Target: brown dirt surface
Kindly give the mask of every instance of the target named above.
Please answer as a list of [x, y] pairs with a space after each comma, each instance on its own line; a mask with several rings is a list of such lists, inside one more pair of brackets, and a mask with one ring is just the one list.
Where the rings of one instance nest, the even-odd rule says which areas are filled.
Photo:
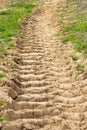
[[9, 0], [0, 0], [0, 9], [2, 9], [6, 7], [8, 3], [7, 1]]
[[0, 10], [3, 9], [7, 9], [9, 4], [14, 3], [19, 1], [21, 0], [0, 0]]
[[[7, 102], [10, 108], [5, 111], [9, 117], [9, 121], [2, 122], [1, 130], [86, 130], [87, 128], [87, 79], [84, 73], [78, 76], [75, 69], [77, 63], [72, 61], [70, 55], [75, 52], [71, 44], [72, 43], [64, 44], [59, 40], [57, 35], [59, 28], [57, 24], [57, 9], [58, 5], [62, 0], [43, 0], [40, 8], [33, 13], [31, 17], [27, 17], [25, 21], [22, 25], [22, 33], [20, 38], [18, 38], [16, 43], [17, 49], [14, 57], [14, 61], [15, 67], [14, 71], [5, 84], [5, 90], [8, 90], [8, 94], [3, 97]], [[82, 62], [87, 65], [87, 61], [83, 61], [83, 59], [80, 59], [79, 64]], [[81, 53], [76, 53], [79, 55]]]

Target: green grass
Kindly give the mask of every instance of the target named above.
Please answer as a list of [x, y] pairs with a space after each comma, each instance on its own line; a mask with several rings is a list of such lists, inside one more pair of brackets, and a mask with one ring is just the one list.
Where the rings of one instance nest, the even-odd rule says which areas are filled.
[[[39, 1], [37, 0], [32, 0], [32, 1], [25, 3], [27, 2], [21, 2], [14, 4], [9, 5], [9, 9], [4, 11], [0, 11], [0, 51], [1, 54], [5, 54], [7, 53], [6, 48], [6, 47], [10, 47], [8, 46], [12, 47], [14, 46], [13, 43], [11, 43], [13, 37], [17, 36], [19, 33], [20, 24], [23, 19], [27, 14], [31, 14], [33, 10], [36, 6], [37, 5], [33, 2]], [[4, 43], [4, 45], [2, 44], [1, 43]]]
[[[69, 6], [63, 8], [63, 12], [62, 10], [61, 15], [63, 14], [63, 17], [59, 16], [61, 17], [61, 21], [63, 22], [61, 30], [62, 30], [61, 36], [61, 40], [65, 43], [69, 42], [73, 42], [72, 43], [74, 47], [77, 51], [87, 53], [87, 17], [84, 13], [84, 16], [83, 14], [79, 14], [76, 7], [75, 10], [73, 6], [75, 6], [71, 4], [69, 8]], [[67, 17], [67, 23], [63, 23], [66, 21], [64, 21], [64, 17]], [[72, 24], [71, 22], [72, 20]]]
[[25, 11], [23, 10], [19, 10], [21, 11], [17, 10], [17, 11], [13, 10], [9, 10], [9, 14], [4, 16], [5, 17], [1, 17], [0, 20], [1, 20], [0, 29], [0, 41], [2, 42], [6, 42], [10, 41], [12, 37], [14, 37], [18, 34], [18, 30], [20, 26], [20, 23], [23, 18], [27, 13], [25, 9]]

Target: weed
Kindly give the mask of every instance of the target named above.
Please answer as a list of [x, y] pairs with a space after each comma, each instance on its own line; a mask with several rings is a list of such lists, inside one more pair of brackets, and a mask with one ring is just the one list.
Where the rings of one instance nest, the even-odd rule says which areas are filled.
[[78, 74], [80, 74], [84, 72], [84, 66], [82, 65], [78, 65], [77, 64], [76, 69], [78, 72]]
[[4, 106], [3, 105], [3, 103], [0, 99], [0, 107]]
[[11, 108], [9, 106], [5, 106], [6, 111], [7, 110]]
[[16, 69], [15, 68], [15, 65], [11, 65], [10, 68], [12, 70]]
[[[0, 113], [0, 122], [5, 121], [9, 119], [8, 116], [3, 114], [2, 116]], [[2, 100], [0, 100], [0, 112], [2, 108], [3, 105], [5, 109], [9, 109], [6, 105], [5, 107], [2, 101]]]
[[6, 11], [2, 10], [4, 11], [0, 11], [0, 15], [9, 15], [9, 10]]
[[73, 61], [77, 61], [78, 59], [78, 57], [74, 54], [72, 54], [71, 57]]
[[4, 44], [0, 44], [0, 53], [6, 55], [7, 53], [6, 49]]
[[0, 57], [0, 62], [5, 62], [7, 60], [3, 57]]
[[14, 43], [13, 42], [9, 42], [8, 45], [9, 49], [14, 49], [15, 47]]
[[9, 119], [7, 115], [0, 115], [0, 122], [5, 121], [7, 121]]
[[10, 5], [10, 7], [23, 8], [29, 10], [33, 10], [31, 9], [35, 7], [35, 5], [27, 2], [20, 2]]
[[6, 77], [6, 73], [2, 72], [0, 74], [0, 79], [5, 78]]

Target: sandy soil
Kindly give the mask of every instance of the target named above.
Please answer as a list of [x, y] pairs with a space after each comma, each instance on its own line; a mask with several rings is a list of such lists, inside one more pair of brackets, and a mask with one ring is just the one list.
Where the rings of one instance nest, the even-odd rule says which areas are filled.
[[9, 121], [3, 122], [2, 125], [1, 130], [86, 130], [87, 128], [87, 79], [81, 75], [77, 77], [75, 70], [76, 63], [73, 62], [70, 56], [70, 54], [74, 52], [72, 45], [70, 43], [64, 44], [59, 40], [57, 35], [59, 27], [57, 25], [57, 5], [61, 1], [57, 0], [43, 0], [42, 6], [33, 13], [31, 17], [27, 17], [25, 21], [22, 25], [22, 32], [21, 37], [17, 39], [16, 47], [17, 45], [17, 51], [14, 57], [15, 70], [14, 71], [13, 76], [7, 85], [8, 93], [7, 98], [10, 105], [10, 109], [6, 110], [9, 116]]

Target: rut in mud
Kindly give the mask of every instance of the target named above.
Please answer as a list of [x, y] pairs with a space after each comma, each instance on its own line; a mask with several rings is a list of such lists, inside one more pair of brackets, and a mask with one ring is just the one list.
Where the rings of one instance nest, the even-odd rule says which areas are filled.
[[8, 110], [9, 121], [3, 122], [2, 126], [2, 130], [77, 130], [75, 129], [82, 130], [86, 130], [87, 126], [87, 80], [76, 80], [73, 68], [72, 62], [69, 56], [72, 48], [71, 45], [67, 45], [60, 42], [57, 37], [57, 31], [58, 29], [56, 25], [57, 21], [55, 17], [57, 9], [57, 4], [60, 0], [44, 0], [44, 3], [41, 8], [34, 12], [30, 18], [27, 18], [26, 24], [23, 28], [23, 37], [17, 41], [17, 53], [14, 59], [16, 68], [14, 77], [11, 82], [9, 94], [13, 99], [12, 105], [10, 110]]

